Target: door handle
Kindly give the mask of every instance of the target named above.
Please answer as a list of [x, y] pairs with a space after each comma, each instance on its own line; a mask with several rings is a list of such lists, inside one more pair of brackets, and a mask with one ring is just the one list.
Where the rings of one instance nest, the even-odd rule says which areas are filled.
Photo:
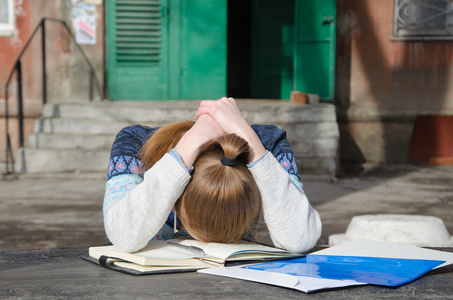
[[325, 24], [329, 24], [333, 22], [334, 21], [334, 17], [332, 16], [325, 16], [322, 18], [322, 22], [323, 26]]

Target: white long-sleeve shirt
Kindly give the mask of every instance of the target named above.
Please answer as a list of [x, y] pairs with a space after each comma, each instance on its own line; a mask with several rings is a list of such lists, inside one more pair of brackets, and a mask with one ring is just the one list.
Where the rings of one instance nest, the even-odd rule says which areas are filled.
[[[176, 201], [180, 196], [191, 179], [190, 171], [178, 161], [178, 156], [173, 154], [165, 154], [153, 167], [145, 172], [143, 177], [133, 173], [121, 173], [111, 177], [107, 182], [104, 203], [104, 223], [106, 232], [109, 239], [118, 249], [129, 252], [139, 251], [153, 238], [165, 239], [174, 237], [172, 229], [166, 222]], [[259, 223], [252, 230], [252, 235], [256, 241], [265, 243], [270, 239], [275, 246], [296, 252], [304, 252], [314, 247], [321, 234], [321, 223], [319, 215], [311, 206], [303, 190], [299, 178], [285, 170], [285, 164], [290, 163], [284, 159], [279, 162], [271, 152], [267, 152], [263, 157], [248, 166], [261, 192], [262, 202], [262, 219], [265, 224]], [[117, 168], [123, 169], [125, 163], [123, 158], [113, 161]], [[129, 166], [139, 163], [135, 161]]]

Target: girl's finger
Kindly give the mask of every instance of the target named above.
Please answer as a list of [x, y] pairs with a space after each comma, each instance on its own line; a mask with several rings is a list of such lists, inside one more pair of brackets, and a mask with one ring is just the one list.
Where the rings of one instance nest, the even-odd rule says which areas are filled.
[[200, 105], [196, 113], [196, 119], [198, 119], [201, 115], [205, 114], [209, 114], [210, 108], [216, 102], [212, 100], [204, 100], [200, 102]]
[[203, 114], [208, 114], [212, 115], [213, 113], [219, 105], [221, 101], [226, 101], [227, 99], [228, 98], [224, 97], [218, 100], [204, 100], [200, 102], [200, 105], [196, 113], [196, 119], [197, 119]]

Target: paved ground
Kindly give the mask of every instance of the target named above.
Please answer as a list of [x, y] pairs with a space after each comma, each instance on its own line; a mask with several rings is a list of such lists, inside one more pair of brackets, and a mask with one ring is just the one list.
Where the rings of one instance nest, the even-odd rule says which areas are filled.
[[[76, 176], [42, 177], [23, 177], [18, 180], [0, 180], [0, 249], [21, 249], [67, 247], [82, 247], [108, 244], [104, 233], [101, 208], [105, 181], [102, 175], [85, 176], [80, 174]], [[453, 234], [453, 166], [433, 167], [399, 166], [390, 166], [367, 172], [359, 177], [342, 178], [335, 180], [330, 180], [324, 177], [302, 176], [307, 194], [313, 205], [319, 212], [323, 221], [323, 235], [319, 242], [320, 245], [327, 244], [328, 236], [335, 233], [343, 233], [354, 215], [382, 213], [414, 214], [438, 216], [443, 219], [450, 233]]]

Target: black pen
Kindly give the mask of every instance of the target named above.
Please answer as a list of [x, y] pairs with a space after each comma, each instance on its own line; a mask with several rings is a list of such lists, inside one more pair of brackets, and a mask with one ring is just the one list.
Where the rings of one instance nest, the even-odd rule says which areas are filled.
[[199, 254], [203, 255], [201, 256], [205, 255], [204, 250], [200, 248], [195, 246], [189, 246], [173, 242], [169, 241], [167, 243], [171, 246], [186, 250], [193, 253], [201, 255]]

